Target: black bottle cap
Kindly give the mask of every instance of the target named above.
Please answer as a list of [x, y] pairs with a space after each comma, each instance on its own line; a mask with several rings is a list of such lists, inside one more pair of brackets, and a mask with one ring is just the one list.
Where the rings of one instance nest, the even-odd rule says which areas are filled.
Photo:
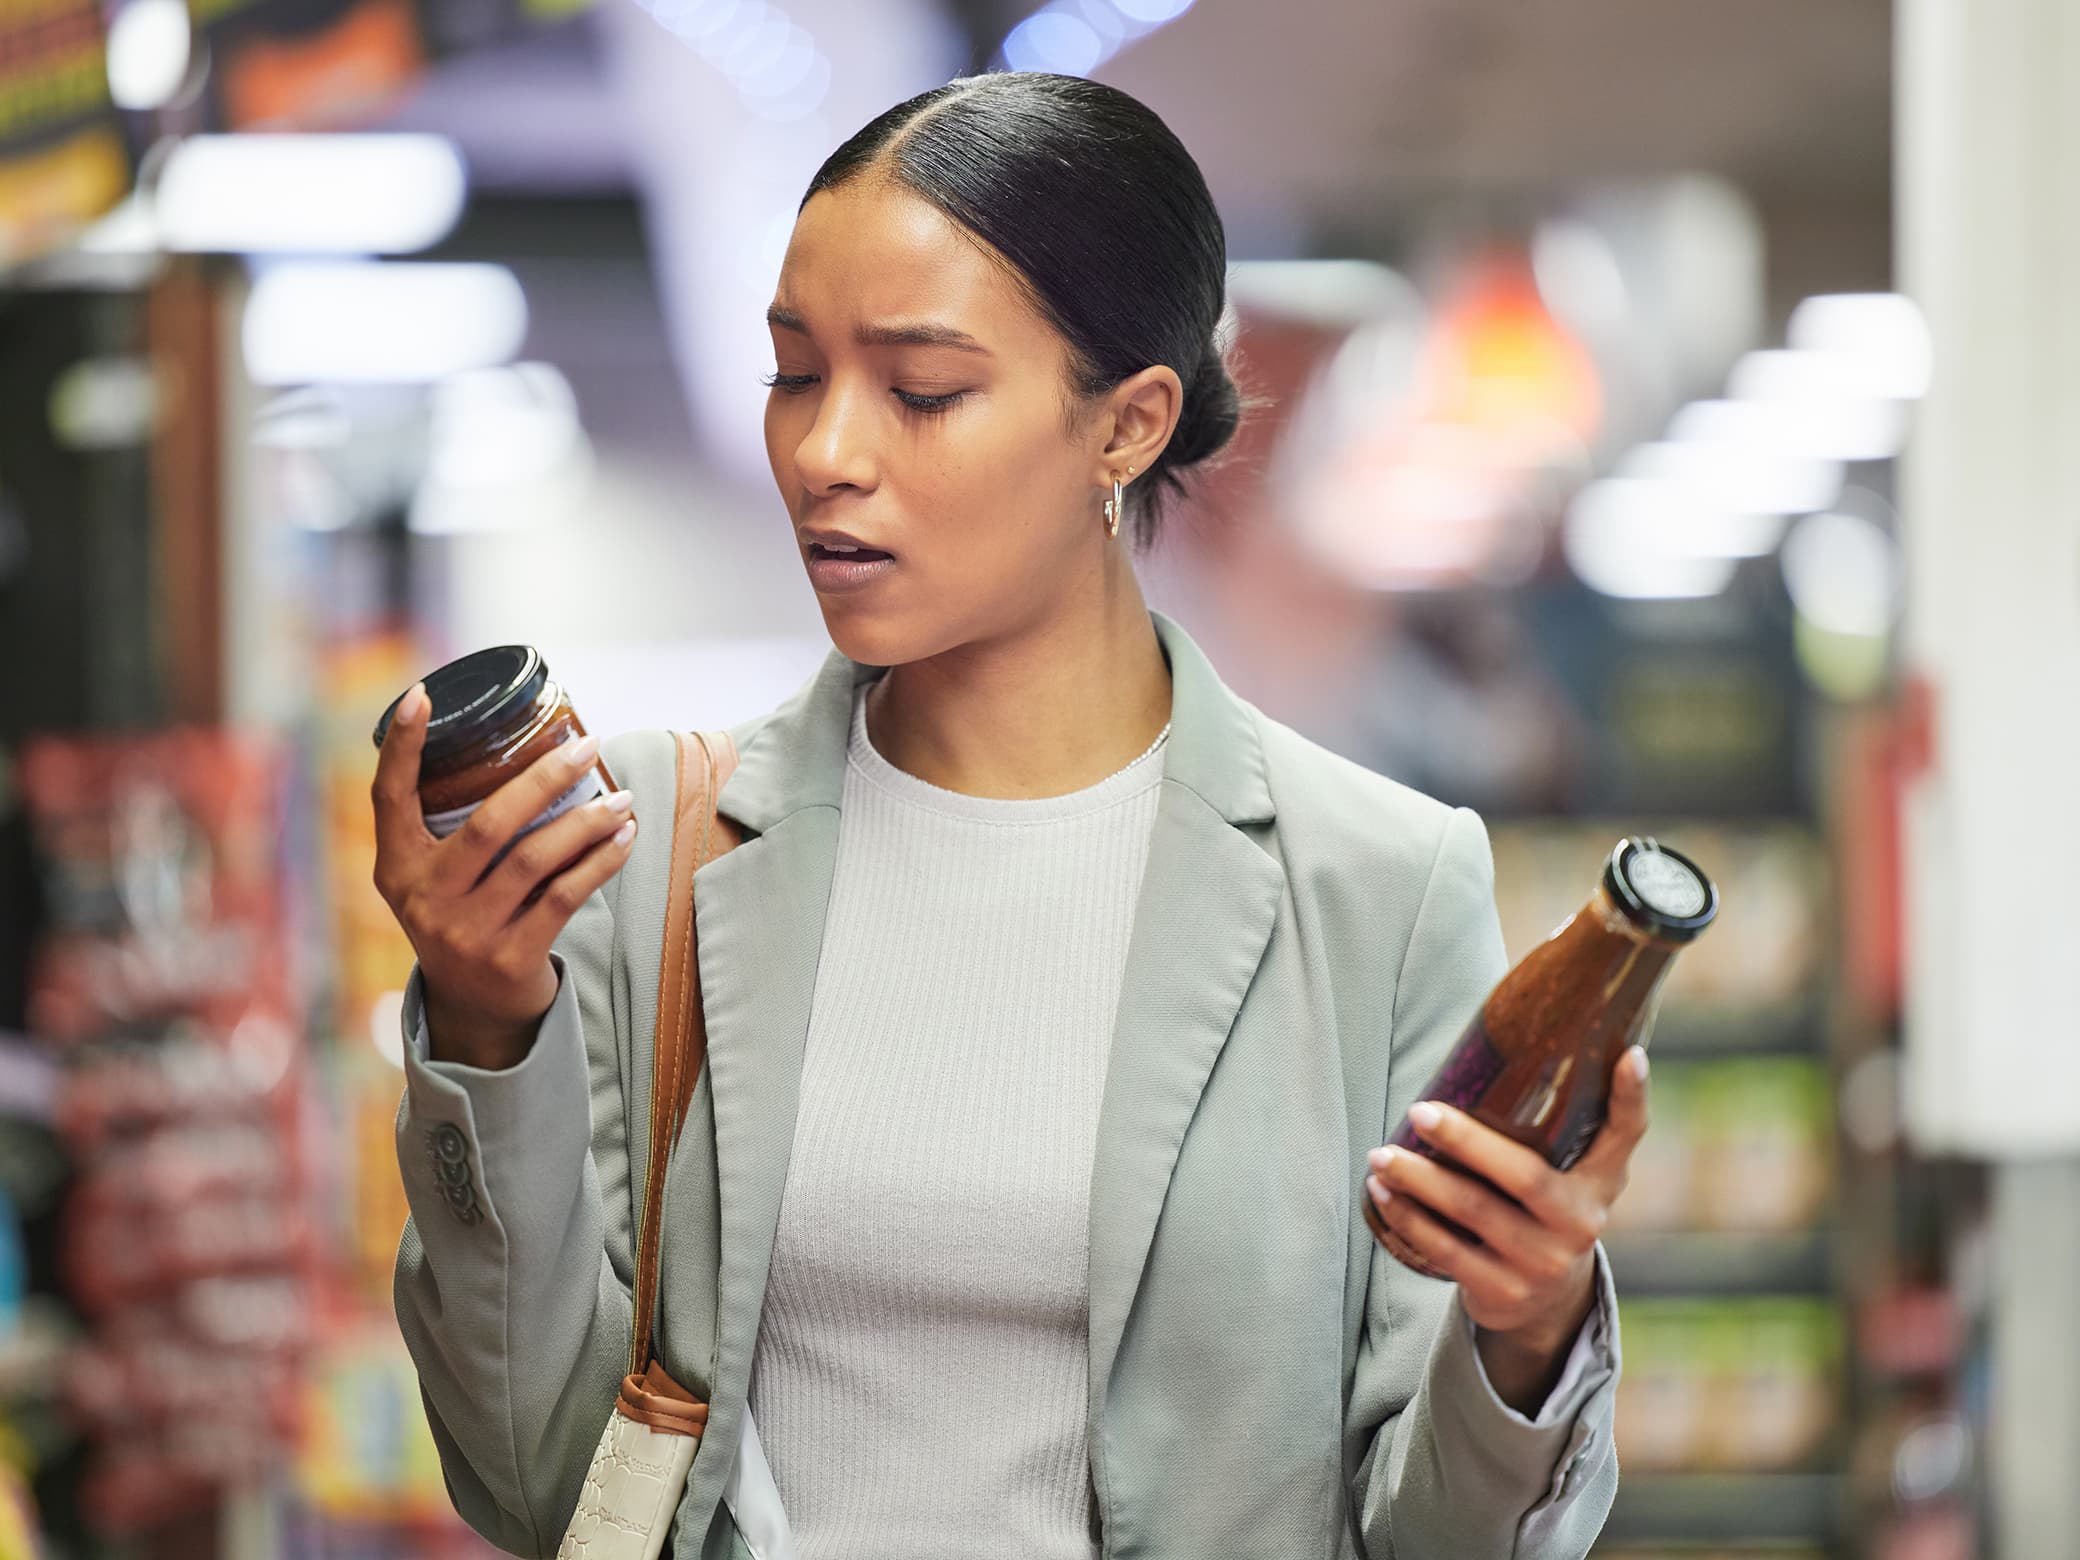
[[1624, 913], [1637, 924], [1664, 940], [1688, 943], [1713, 922], [1720, 906], [1716, 886], [1691, 859], [1650, 837], [1627, 837], [1615, 847], [1604, 872], [1604, 886]]
[[[431, 706], [422, 758], [437, 760], [470, 745], [536, 700], [549, 679], [547, 665], [534, 646], [506, 645], [478, 651], [442, 666], [423, 679]], [[399, 703], [404, 696], [402, 692], [384, 712], [373, 732], [375, 745], [380, 748]]]

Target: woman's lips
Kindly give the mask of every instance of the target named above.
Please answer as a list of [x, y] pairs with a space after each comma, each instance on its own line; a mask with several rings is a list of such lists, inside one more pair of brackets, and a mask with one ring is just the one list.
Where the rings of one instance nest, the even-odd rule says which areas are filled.
[[890, 554], [869, 549], [839, 551], [812, 543], [808, 550], [807, 565], [812, 587], [821, 594], [841, 594], [866, 588], [894, 570], [897, 561]]

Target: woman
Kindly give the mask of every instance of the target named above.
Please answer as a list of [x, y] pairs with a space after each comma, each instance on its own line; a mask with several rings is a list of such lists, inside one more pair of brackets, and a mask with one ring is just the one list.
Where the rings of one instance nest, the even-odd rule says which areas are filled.
[[[1018, 73], [958, 81], [893, 108], [831, 156], [804, 199], [769, 315], [776, 361], [765, 424], [772, 468], [836, 650], [790, 703], [735, 730], [742, 761], [719, 801], [745, 842], [698, 874], [697, 922], [709, 1059], [670, 1170], [659, 1336], [665, 1367], [712, 1402], [675, 1531], [678, 1557], [744, 1554], [721, 1496], [749, 1409], [805, 1556], [1564, 1557], [1587, 1551], [1613, 1495], [1614, 1297], [1595, 1239], [1645, 1122], [1644, 1056], [1627, 1057], [1609, 1126], [1568, 1175], [1448, 1110], [1429, 1135], [1518, 1202], [1450, 1169], [1379, 1148], [1504, 966], [1482, 824], [1318, 749], [1229, 692], [1185, 633], [1142, 603], [1129, 552], [1155, 534], [1163, 493], [1231, 436], [1238, 403], [1214, 338], [1226, 269], [1222, 228], [1196, 165], [1153, 114], [1119, 92], [1078, 79]], [[605, 749], [630, 790], [561, 817], [481, 877], [500, 844], [593, 758], [590, 742], [540, 760], [445, 842], [423, 831], [414, 790], [425, 698], [415, 689], [381, 758], [379, 883], [420, 953], [405, 1005], [408, 1081], [397, 1141], [412, 1210], [395, 1295], [457, 1508], [515, 1552], [553, 1554], [629, 1351], [632, 1200], [638, 1192], [674, 772], [667, 733], [632, 733]], [[460, 1141], [475, 1199], [458, 1211], [433, 1168]], [[1383, 1231], [1457, 1279], [1421, 1278], [1375, 1243], [1366, 1203]], [[1454, 1239], [1417, 1201], [1479, 1232], [1481, 1247]]]

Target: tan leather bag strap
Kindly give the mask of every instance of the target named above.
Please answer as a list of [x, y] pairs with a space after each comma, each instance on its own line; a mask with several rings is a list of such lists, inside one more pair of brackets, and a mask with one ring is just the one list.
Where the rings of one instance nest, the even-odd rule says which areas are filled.
[[651, 1358], [666, 1167], [683, 1125], [705, 1056], [706, 1038], [699, 983], [694, 908], [694, 871], [741, 843], [740, 831], [716, 811], [716, 800], [736, 766], [738, 753], [727, 731], [675, 734], [677, 785], [653, 1054], [650, 1126], [636, 1258], [631, 1374], [641, 1375]]

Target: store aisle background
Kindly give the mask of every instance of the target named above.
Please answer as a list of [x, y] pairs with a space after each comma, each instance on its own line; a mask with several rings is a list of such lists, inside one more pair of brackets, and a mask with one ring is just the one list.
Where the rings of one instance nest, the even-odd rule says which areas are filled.
[[1719, 877], [1725, 919], [1684, 961], [1656, 1031], [1656, 1125], [1610, 1240], [1625, 1309], [1624, 1484], [1600, 1554], [1627, 1560], [2053, 1557], [2079, 1532], [2080, 1276], [2041, 1235], [2080, 1216], [2080, 1057], [2060, 1003], [2061, 881], [2080, 849], [2062, 803], [2080, 658], [2076, 251], [2080, 120], [2058, 92], [2079, 62], [2056, 0], [1712, 4], [1159, 0], [243, 0], [54, 0], [0, 32], [23, 66], [0, 83], [0, 647], [17, 670], [0, 697], [0, 1475], [0, 1556], [455, 1557], [489, 1553], [450, 1513], [387, 1296], [403, 1202], [393, 1163], [396, 1000], [411, 954], [370, 886], [369, 726], [397, 689], [453, 653], [512, 639], [539, 645], [595, 730], [727, 724], [791, 693], [829, 646], [759, 447], [766, 304], [798, 193], [823, 155], [880, 108], [960, 71], [1002, 65], [1093, 73], [1156, 106], [1200, 159], [1228, 223], [1238, 372], [1265, 405], [1142, 567], [1151, 601], [1184, 621], [1239, 692], [1329, 747], [1488, 817], [1509, 947], [1520, 954], [1574, 906], [1619, 833], [1661, 832]]

